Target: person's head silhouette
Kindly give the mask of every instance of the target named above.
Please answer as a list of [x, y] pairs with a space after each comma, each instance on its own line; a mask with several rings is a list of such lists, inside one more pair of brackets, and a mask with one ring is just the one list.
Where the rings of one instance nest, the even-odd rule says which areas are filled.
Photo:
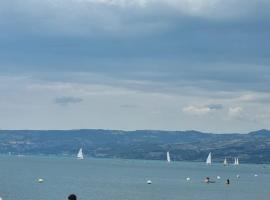
[[77, 198], [75, 194], [72, 194], [68, 196], [68, 200], [77, 200]]

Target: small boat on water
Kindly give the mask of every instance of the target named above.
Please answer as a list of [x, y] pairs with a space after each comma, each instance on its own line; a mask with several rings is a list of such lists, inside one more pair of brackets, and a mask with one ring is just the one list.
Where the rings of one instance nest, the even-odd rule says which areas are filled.
[[77, 155], [77, 159], [81, 160], [84, 159], [82, 148], [80, 148], [78, 154]]
[[235, 157], [234, 161], [234, 165], [239, 165], [239, 161], [238, 157]]
[[223, 164], [225, 166], [229, 165], [228, 164], [226, 157], [225, 158]]
[[171, 161], [170, 154], [168, 150], [167, 155], [167, 162], [170, 163]]
[[209, 165], [213, 164], [212, 163], [212, 157], [211, 159], [212, 155], [211, 157], [211, 152], [210, 152], [206, 160], [206, 164]]
[[147, 184], [152, 184], [152, 182], [153, 181], [149, 180], [148, 179]]

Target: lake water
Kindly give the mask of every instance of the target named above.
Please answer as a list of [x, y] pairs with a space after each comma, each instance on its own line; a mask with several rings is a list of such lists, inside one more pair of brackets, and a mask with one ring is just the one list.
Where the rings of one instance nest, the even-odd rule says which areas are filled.
[[[269, 199], [270, 195], [270, 167], [266, 165], [251, 165], [229, 166], [225, 167], [220, 164], [215, 164], [211, 166], [207, 166], [203, 163], [173, 162], [169, 164], [164, 161], [121, 160], [113, 159], [93, 159], [77, 160], [73, 158], [55, 157], [32, 157], [0, 156], [0, 196], [5, 200], [66, 200], [69, 193], [73, 193], [77, 194], [79, 200], [188, 200], [240, 200]], [[208, 184], [204, 183], [204, 179], [207, 175], [217, 183]], [[230, 178], [231, 185], [224, 185], [226, 178]], [[44, 178], [44, 183], [37, 183], [37, 178]], [[148, 179], [152, 180], [153, 184], [149, 185], [145, 183]], [[241, 175], [239, 179], [235, 178], [237, 174]], [[218, 175], [222, 178], [219, 180], [215, 179]], [[253, 174], [258, 174], [257, 178]], [[185, 180], [190, 177], [190, 181]]]

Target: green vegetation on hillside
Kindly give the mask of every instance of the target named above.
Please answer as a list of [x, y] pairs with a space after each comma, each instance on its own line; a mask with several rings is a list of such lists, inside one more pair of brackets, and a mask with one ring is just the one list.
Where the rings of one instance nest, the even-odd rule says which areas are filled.
[[170, 151], [172, 160], [200, 161], [204, 161], [208, 153], [212, 152], [214, 161], [221, 161], [226, 157], [231, 163], [234, 157], [239, 157], [240, 162], [257, 163], [270, 163], [270, 131], [266, 130], [262, 130], [246, 134], [217, 134], [203, 133], [195, 131], [152, 131], [148, 130], [134, 131], [95, 130], [79, 130], [57, 131], [53, 130], [47, 131], [21, 130], [12, 131], [0, 130], [0, 153], [5, 154], [9, 153], [17, 155], [22, 154], [49, 155], [75, 155], [80, 147], [83, 147], [86, 156], [97, 157], [134, 159], [144, 159], [165, 160], [166, 155], [166, 151]]

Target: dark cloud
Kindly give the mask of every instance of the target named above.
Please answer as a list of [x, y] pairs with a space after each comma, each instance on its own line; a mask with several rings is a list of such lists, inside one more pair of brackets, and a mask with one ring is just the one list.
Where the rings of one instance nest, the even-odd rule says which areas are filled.
[[[270, 2], [263, 0], [258, 0], [250, 2], [243, 0], [216, 1], [215, 8], [209, 7], [209, 1], [198, 7], [197, 11], [185, 5], [195, 5], [196, 1], [185, 4], [185, 0], [173, 1], [157, 1], [157, 3], [148, 3], [145, 7], [141, 7], [137, 1], [132, 1], [136, 6], [128, 6], [127, 1], [102, 1], [108, 3], [100, 3], [96, 1], [46, 0], [42, 1], [28, 0], [0, 1], [0, 71], [15, 73], [28, 71], [33, 72], [46, 72], [54, 74], [56, 72], [81, 72], [102, 74], [118, 80], [129, 80], [150, 81], [151, 85], [127, 85], [139, 89], [147, 87], [153, 90], [164, 90], [175, 89], [188, 86], [212, 90], [236, 90], [269, 91], [270, 78], [270, 25], [268, 27]], [[116, 6], [122, 2], [126, 2], [126, 5]]]
[[221, 110], [225, 107], [221, 104], [210, 104], [206, 106], [211, 110]]
[[61, 105], [66, 105], [79, 103], [83, 101], [83, 99], [81, 98], [68, 96], [64, 96], [62, 97], [57, 97], [54, 101], [56, 104]]

